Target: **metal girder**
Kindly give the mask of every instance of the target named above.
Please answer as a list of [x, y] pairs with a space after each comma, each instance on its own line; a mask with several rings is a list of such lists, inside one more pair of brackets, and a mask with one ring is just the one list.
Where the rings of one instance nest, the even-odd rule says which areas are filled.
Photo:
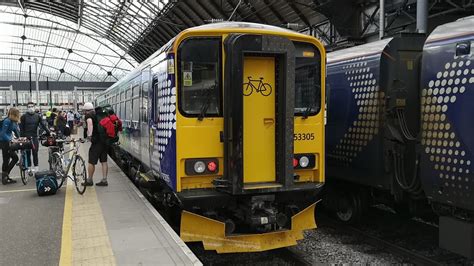
[[[44, 18], [36, 16], [30, 15], [27, 16], [30, 17], [40, 20], [56, 24], [61, 26], [65, 28], [57, 28], [60, 30], [64, 30], [69, 32], [73, 32], [86, 36], [99, 43], [110, 50], [115, 54], [120, 57], [121, 57], [121, 53], [120, 55], [115, 49], [113, 49], [96, 37], [100, 37], [104, 35], [99, 33], [96, 35], [86, 34], [67, 25], [59, 23], [59, 22]], [[20, 16], [20, 14], [12, 12], [6, 10], [2, 10], [3, 14], [4, 13]], [[127, 50], [123, 47], [114, 42], [117, 46], [125, 51]], [[135, 66], [131, 62], [126, 59], [124, 59], [126, 62], [130, 64], [130, 66]]]
[[271, 2], [268, 0], [264, 0], [264, 2], [267, 6], [275, 17], [279, 20], [281, 24], [285, 24], [286, 22], [286, 21], [277, 11], [273, 6], [272, 2]]
[[[70, 73], [66, 72], [63, 72], [70, 76], [76, 78], [76, 79], [81, 81], [83, 80], [79, 78]], [[3, 57], [2, 60], [7, 60], [18, 61], [18, 59], [12, 58]], [[60, 69], [49, 65], [45, 64], [45, 66], [58, 71], [58, 73]], [[34, 61], [32, 60], [26, 60], [23, 62], [28, 62], [32, 64], [34, 64]], [[20, 70], [16, 70], [21, 74], [22, 71]], [[11, 71], [14, 69], [10, 69]], [[59, 81], [59, 76], [58, 79]], [[45, 76], [44, 74], [43, 76]]]
[[[185, 9], [186, 13], [187, 13], [194, 17], [198, 19], [198, 24], [196, 25], [200, 25], [205, 24], [205, 18], [200, 15], [198, 11], [197, 13], [193, 8], [190, 8], [189, 3], [189, 1], [183, 1], [181, 5], [179, 5], [179, 8]], [[195, 0], [191, 0], [193, 1]]]
[[287, 3], [290, 7], [296, 14], [300, 19], [300, 20], [304, 22], [308, 27], [312, 25], [311, 24], [309, 21], [302, 13], [296, 5], [292, 1], [288, 1]]
[[215, 0], [208, 0], [208, 2], [212, 8], [218, 12], [222, 18], [222, 19], [226, 20], [228, 16], [225, 14], [222, 8], [222, 6], [220, 7], [213, 1]]
[[[252, 14], [254, 14], [257, 18], [259, 20], [263, 23], [268, 24], [268, 20], [260, 15], [259, 12], [251, 1], [250, 0], [248, 4], [250, 11], [251, 9]], [[242, 18], [245, 20], [246, 17]]]

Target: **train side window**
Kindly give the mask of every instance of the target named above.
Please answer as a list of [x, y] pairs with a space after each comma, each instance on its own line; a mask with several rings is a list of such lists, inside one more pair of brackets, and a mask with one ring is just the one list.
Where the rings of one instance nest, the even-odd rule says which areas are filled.
[[456, 56], [459, 56], [466, 55], [470, 54], [471, 42], [469, 41], [464, 41], [466, 42], [461, 42], [456, 44]]
[[147, 122], [148, 120], [148, 82], [146, 82], [142, 84], [142, 104], [140, 110], [141, 108], [141, 121], [143, 122]]
[[126, 111], [125, 107], [125, 103], [123, 100], [120, 104], [120, 118], [122, 119], [126, 119], [125, 113], [126, 115], [125, 109]]
[[134, 99], [133, 99], [132, 116], [132, 121], [139, 121], [140, 117], [139, 113], [140, 107], [140, 98], [136, 98]]
[[294, 112], [295, 116], [305, 116], [303, 117], [312, 116], [318, 114], [321, 108], [321, 57], [318, 49], [314, 45], [307, 43], [295, 42], [295, 56], [296, 54], [295, 63], [295, 108]]
[[179, 94], [178, 92], [179, 109], [182, 114], [189, 117], [208, 116], [215, 117], [221, 115], [221, 83], [220, 79], [221, 75], [221, 38], [201, 38], [191, 38], [183, 42], [180, 46], [178, 52]]
[[133, 88], [133, 97], [138, 97], [139, 95], [139, 91], [140, 87], [137, 83]]

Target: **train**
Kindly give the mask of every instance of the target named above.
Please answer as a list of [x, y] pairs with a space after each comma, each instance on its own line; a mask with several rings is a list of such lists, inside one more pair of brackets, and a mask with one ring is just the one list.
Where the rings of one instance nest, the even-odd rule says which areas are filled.
[[120, 135], [120, 145], [114, 148], [111, 155], [151, 201], [177, 215], [178, 230], [181, 238], [187, 242], [202, 242], [205, 249], [220, 253], [237, 252], [254, 252], [295, 245], [303, 236], [303, 231], [316, 227], [314, 213], [319, 194], [325, 181], [324, 131], [326, 58], [324, 46], [316, 38], [274, 26], [240, 22], [222, 22], [185, 29], [127, 75], [97, 97], [95, 103], [99, 106], [110, 105], [123, 121], [124, 128]]
[[472, 232], [474, 223], [474, 144], [472, 118], [474, 111], [474, 70], [473, 65], [474, 15], [436, 27], [431, 34], [401, 33], [395, 36], [355, 47], [328, 53], [327, 72], [328, 93], [326, 134], [327, 176], [325, 189], [327, 193], [325, 200], [327, 206], [341, 220], [348, 223], [360, 221], [368, 207], [373, 204], [382, 203], [392, 207], [399, 215], [425, 217], [434, 214], [439, 217], [440, 246], [470, 257], [474, 257], [474, 240], [468, 232]]

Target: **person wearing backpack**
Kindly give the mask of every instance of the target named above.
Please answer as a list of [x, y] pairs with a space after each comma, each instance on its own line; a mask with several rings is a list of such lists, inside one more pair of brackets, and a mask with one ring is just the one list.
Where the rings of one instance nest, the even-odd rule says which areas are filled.
[[33, 150], [26, 150], [27, 165], [31, 166], [31, 153], [33, 153], [33, 162], [34, 166], [33, 170], [38, 172], [38, 166], [39, 162], [38, 157], [39, 142], [38, 137], [38, 129], [40, 128], [49, 135], [50, 132], [42, 118], [40, 114], [36, 113], [34, 109], [35, 105], [32, 101], [27, 104], [27, 112], [21, 116], [20, 123], [19, 128], [20, 126], [20, 133], [21, 137], [31, 137], [33, 145]]
[[85, 120], [84, 137], [91, 141], [91, 145], [89, 149], [88, 168], [88, 179], [85, 183], [86, 186], [93, 186], [93, 177], [95, 170], [96, 165], [100, 160], [102, 167], [102, 180], [95, 185], [100, 186], [108, 186], [107, 177], [108, 172], [107, 153], [107, 147], [101, 139], [99, 131], [99, 119], [101, 119], [103, 115], [103, 112], [101, 108], [97, 108], [95, 111], [93, 104], [89, 102], [84, 104], [83, 109], [85, 116]]
[[6, 118], [1, 122], [0, 139], [0, 147], [2, 150], [3, 163], [2, 166], [2, 184], [5, 185], [15, 183], [17, 182], [9, 177], [11, 171], [18, 161], [19, 159], [15, 151], [10, 149], [10, 143], [12, 139], [12, 133], [19, 137], [18, 127], [18, 123], [20, 119], [20, 111], [16, 108], [12, 107], [9, 110]]

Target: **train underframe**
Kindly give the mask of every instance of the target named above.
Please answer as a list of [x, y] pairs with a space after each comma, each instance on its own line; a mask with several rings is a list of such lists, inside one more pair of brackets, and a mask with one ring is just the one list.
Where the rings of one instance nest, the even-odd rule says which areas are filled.
[[363, 220], [364, 214], [368, 211], [370, 207], [378, 204], [382, 204], [389, 207], [395, 211], [399, 217], [409, 218], [414, 217], [418, 217], [430, 220], [435, 219], [431, 204], [423, 197], [414, 197], [408, 193], [398, 189], [391, 190], [356, 184], [341, 180], [328, 180], [323, 192], [324, 202], [324, 207], [334, 213], [339, 220], [348, 223], [356, 223]]
[[[214, 189], [194, 189], [176, 193], [163, 181], [156, 177], [138, 161], [128, 154], [117, 149], [113, 157], [133, 182], [160, 212], [175, 230], [179, 232], [182, 239], [187, 242], [202, 242], [205, 250], [215, 250], [219, 253], [244, 252], [255, 252], [296, 245], [298, 240], [303, 239], [303, 231], [316, 228], [316, 224], [314, 216], [317, 198], [320, 188], [309, 190], [287, 191], [260, 194], [234, 195]], [[114, 156], [119, 153], [119, 157]]]

